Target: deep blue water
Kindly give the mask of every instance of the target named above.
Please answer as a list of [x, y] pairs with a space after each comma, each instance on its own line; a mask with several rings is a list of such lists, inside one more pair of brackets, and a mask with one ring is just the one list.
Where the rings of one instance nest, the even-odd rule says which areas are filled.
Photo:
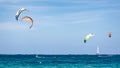
[[101, 56], [93, 55], [39, 55], [39, 59], [38, 57], [37, 59], [35, 55], [0, 55], [0, 68], [120, 68], [120, 55], [99, 55]]

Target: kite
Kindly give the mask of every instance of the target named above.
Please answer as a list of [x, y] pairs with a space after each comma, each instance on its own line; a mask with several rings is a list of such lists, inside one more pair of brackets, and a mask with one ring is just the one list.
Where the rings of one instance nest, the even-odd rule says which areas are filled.
[[111, 38], [111, 32], [108, 32], [108, 37]]
[[84, 39], [84, 43], [86, 43], [90, 38], [94, 36], [91, 32], [90, 34], [86, 35]]
[[33, 24], [34, 24], [32, 18], [28, 16], [25, 16], [21, 19], [27, 21], [31, 24], [30, 28], [32, 28]]
[[17, 12], [15, 17], [16, 19], [17, 21], [19, 16], [23, 11], [24, 11], [28, 10], [24, 8], [20, 8]]

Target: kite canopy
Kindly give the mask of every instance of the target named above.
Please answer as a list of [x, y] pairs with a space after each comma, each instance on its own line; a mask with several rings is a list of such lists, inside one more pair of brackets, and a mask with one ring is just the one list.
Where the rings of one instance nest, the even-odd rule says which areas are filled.
[[111, 32], [108, 32], [108, 37], [111, 38]]
[[31, 17], [25, 16], [21, 19], [27, 21], [31, 24], [30, 28], [32, 28], [33, 24], [33, 21]]
[[16, 19], [17, 21], [19, 16], [23, 11], [24, 11], [28, 10], [24, 8], [20, 8], [17, 12], [15, 17]]
[[87, 34], [84, 39], [84, 43], [86, 43], [90, 38], [94, 36], [91, 32], [90, 34]]

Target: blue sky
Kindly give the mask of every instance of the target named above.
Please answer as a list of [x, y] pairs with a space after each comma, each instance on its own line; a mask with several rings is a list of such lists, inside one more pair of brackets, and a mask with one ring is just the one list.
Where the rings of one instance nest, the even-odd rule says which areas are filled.
[[[61, 1], [53, 0], [4, 0], [0, 0], [0, 28], [0, 54], [96, 54], [96, 47], [99, 46], [100, 48], [100, 53], [105, 54], [120, 54], [120, 35], [120, 30], [119, 32], [120, 26], [120, 1], [118, 0], [59, 0]], [[30, 24], [27, 22], [21, 20], [22, 17], [27, 15], [31, 17], [32, 18], [33, 18], [35, 24], [33, 28], [29, 29]], [[19, 22], [15, 20], [15, 15], [17, 11], [20, 8], [25, 8], [29, 10], [22, 13], [19, 18]], [[86, 44], [83, 41], [84, 37], [89, 33], [92, 33], [96, 35], [90, 39]], [[112, 32], [112, 37], [110, 38], [107, 37], [107, 32]]]

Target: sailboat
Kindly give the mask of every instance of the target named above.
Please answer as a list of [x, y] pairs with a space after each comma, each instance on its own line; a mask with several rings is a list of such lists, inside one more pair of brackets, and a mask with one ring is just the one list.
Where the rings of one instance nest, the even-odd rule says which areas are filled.
[[99, 45], [98, 47], [97, 45], [97, 48], [96, 55], [100, 55]]
[[100, 51], [99, 46], [97, 46], [96, 55], [99, 57], [111, 57], [113, 55], [103, 55], [101, 54], [100, 56]]

